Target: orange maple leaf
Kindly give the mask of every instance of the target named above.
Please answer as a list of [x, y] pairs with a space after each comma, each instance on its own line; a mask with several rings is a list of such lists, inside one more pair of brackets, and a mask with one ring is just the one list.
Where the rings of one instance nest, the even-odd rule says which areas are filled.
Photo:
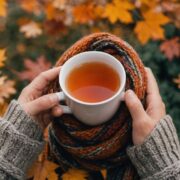
[[5, 103], [0, 103], [0, 117], [2, 117], [6, 111], [8, 106], [8, 103], [4, 102]]
[[150, 38], [151, 38], [155, 40], [160, 39], [164, 39], [164, 29], [160, 26], [166, 24], [170, 21], [168, 17], [159, 12], [149, 11], [145, 13], [143, 13], [143, 16], [144, 20], [140, 21], [136, 24], [136, 26], [134, 30], [137, 35], [138, 38], [141, 43], [143, 44], [147, 43]]
[[0, 16], [5, 17], [6, 17], [7, 13], [7, 4], [6, 0], [0, 0]]
[[60, 10], [60, 9], [54, 6], [52, 2], [47, 2], [44, 7], [44, 9], [46, 16], [47, 20], [50, 20], [63, 21], [66, 19], [66, 15], [64, 10]]
[[160, 48], [161, 51], [164, 52], [164, 53], [166, 56], [170, 61], [173, 60], [174, 57], [180, 57], [180, 39], [179, 37], [175, 37], [169, 40], [164, 41], [161, 45]]
[[20, 5], [22, 9], [30, 13], [35, 13], [33, 14], [39, 15], [41, 13], [42, 9], [40, 4], [38, 0], [28, 0], [30, 1], [24, 0], [20, 0]]
[[80, 23], [84, 24], [82, 23], [87, 23], [95, 19], [95, 5], [92, 3], [88, 3], [86, 4], [82, 4], [78, 5], [73, 8], [73, 14], [76, 22]]
[[26, 38], [29, 38], [33, 37], [34, 38], [42, 34], [42, 29], [41, 29], [39, 24], [33, 21], [29, 22], [28, 23], [21, 26], [20, 31], [20, 32], [24, 33]]
[[0, 49], [0, 68], [4, 66], [4, 62], [6, 58], [5, 54], [6, 52], [6, 50], [4, 49]]
[[5, 101], [5, 99], [9, 98], [11, 95], [16, 93], [16, 89], [14, 88], [15, 82], [11, 80], [8, 80], [6, 76], [2, 76], [1, 78], [0, 76], [0, 104], [3, 104]]
[[40, 56], [42, 57], [37, 58], [37, 61], [33, 61], [30, 59], [25, 59], [24, 64], [26, 70], [22, 71], [23, 72], [18, 72], [14, 70], [13, 71], [19, 78], [21, 80], [28, 80], [32, 81], [35, 77], [43, 71], [48, 70], [52, 66], [51, 62], [47, 61], [44, 56]]
[[86, 180], [88, 176], [87, 172], [86, 172], [82, 170], [72, 168], [70, 169], [65, 173], [62, 175], [62, 180]]
[[108, 3], [105, 8], [105, 11], [103, 16], [108, 18], [111, 23], [114, 23], [119, 20], [124, 23], [130, 23], [134, 20], [132, 20], [132, 16], [130, 12], [129, 11], [129, 10], [133, 10], [135, 8], [133, 4], [130, 2], [126, 0], [127, 1], [123, 0], [113, 0], [113, 2], [112, 3]]

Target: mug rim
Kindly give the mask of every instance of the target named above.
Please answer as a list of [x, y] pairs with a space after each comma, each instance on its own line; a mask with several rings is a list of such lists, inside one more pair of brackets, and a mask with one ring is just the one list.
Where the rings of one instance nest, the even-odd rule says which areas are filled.
[[[126, 79], [126, 75], [125, 70], [121, 62], [118, 60], [113, 56], [107, 53], [99, 51], [84, 51], [86, 52], [82, 52], [75, 55], [70, 58], [63, 64], [59, 74], [59, 82], [61, 89], [66, 96], [70, 99], [76, 102], [77, 103], [90, 106], [94, 106], [98, 105], [105, 104], [113, 100], [119, 95], [120, 95], [125, 88]], [[82, 101], [74, 97], [67, 91], [64, 83], [62, 83], [62, 76], [60, 75], [64, 70], [68, 64], [80, 55], [84, 55], [87, 54], [100, 54], [104, 56], [110, 56], [108, 57], [114, 60], [112, 61], [116, 61], [120, 66], [122, 70], [123, 75], [124, 77], [119, 88], [115, 94], [109, 98], [102, 101], [96, 102], [88, 102]], [[120, 101], [120, 98], [119, 99]]]

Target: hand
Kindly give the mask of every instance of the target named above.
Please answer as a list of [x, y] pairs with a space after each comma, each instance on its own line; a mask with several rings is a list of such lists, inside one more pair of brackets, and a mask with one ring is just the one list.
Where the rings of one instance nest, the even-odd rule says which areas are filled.
[[63, 113], [62, 110], [59, 105], [59, 101], [57, 96], [55, 93], [44, 95], [43, 94], [43, 93], [50, 82], [54, 80], [58, 75], [61, 67], [57, 67], [44, 72], [43, 72], [34, 79], [28, 86], [23, 89], [18, 99], [18, 101], [22, 107], [25, 112], [30, 116], [39, 124], [42, 129], [46, 128], [50, 122], [50, 117], [53, 116], [59, 116]]
[[145, 111], [140, 101], [136, 95], [132, 90], [128, 90], [125, 94], [125, 101], [133, 120], [132, 125], [133, 129], [132, 136], [134, 145], [139, 145], [143, 143], [145, 139], [151, 132], [155, 127], [156, 125], [160, 120], [166, 114], [165, 110], [165, 106], [160, 95], [157, 83], [156, 82], [155, 78], [152, 72], [149, 68], [146, 68], [147, 78], [147, 97], [146, 101], [147, 105], [147, 109]]

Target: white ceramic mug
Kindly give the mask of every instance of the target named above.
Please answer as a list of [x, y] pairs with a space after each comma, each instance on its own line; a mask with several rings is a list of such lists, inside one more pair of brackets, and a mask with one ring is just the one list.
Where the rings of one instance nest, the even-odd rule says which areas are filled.
[[[126, 79], [126, 74], [124, 68], [120, 62], [114, 57], [106, 53], [97, 51], [88, 51], [86, 52], [80, 53], [72, 57], [63, 65], [59, 75], [59, 83], [62, 90], [62, 91], [57, 93], [58, 96], [60, 101], [66, 100], [65, 101], [67, 105], [68, 106], [63, 106], [61, 105], [62, 108], [64, 113], [71, 113], [78, 119], [82, 122], [89, 125], [97, 125], [102, 123], [108, 120], [114, 115], [123, 99]], [[120, 78], [120, 86], [117, 92], [111, 97], [103, 101], [98, 102], [94, 103], [84, 102], [77, 99], [68, 93], [68, 91], [65, 85], [66, 79], [66, 78], [71, 71], [75, 68], [82, 64], [88, 62], [101, 62], [106, 64], [113, 68], [118, 74]]]

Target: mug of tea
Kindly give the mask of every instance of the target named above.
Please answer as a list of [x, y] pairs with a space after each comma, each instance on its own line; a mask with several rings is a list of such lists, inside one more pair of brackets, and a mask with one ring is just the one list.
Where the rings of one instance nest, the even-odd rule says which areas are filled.
[[89, 51], [80, 53], [72, 57], [63, 65], [59, 75], [59, 83], [62, 91], [57, 93], [60, 101], [65, 101], [68, 106], [61, 105], [64, 113], [71, 113], [78, 119], [82, 122], [88, 125], [97, 125], [105, 122], [113, 116], [117, 110], [124, 96], [125, 85], [126, 79], [126, 74], [124, 68], [120, 62], [114, 57], [106, 53], [97, 51]]

